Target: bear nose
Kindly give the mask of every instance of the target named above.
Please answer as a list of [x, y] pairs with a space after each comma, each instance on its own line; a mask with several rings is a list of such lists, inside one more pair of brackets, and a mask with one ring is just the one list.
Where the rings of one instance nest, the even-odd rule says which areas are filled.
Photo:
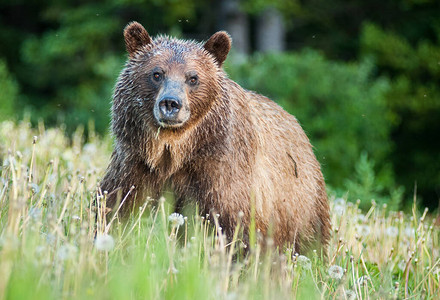
[[163, 116], [163, 117], [167, 118], [171, 118], [175, 116], [179, 111], [181, 109], [182, 105], [180, 100], [172, 97], [168, 97], [159, 101], [158, 106], [159, 104], [159, 109]]

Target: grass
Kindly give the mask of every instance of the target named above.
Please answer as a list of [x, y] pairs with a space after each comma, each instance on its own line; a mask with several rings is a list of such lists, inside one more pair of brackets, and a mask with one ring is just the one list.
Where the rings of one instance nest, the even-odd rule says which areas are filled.
[[[288, 249], [281, 252], [270, 249], [263, 252], [258, 245], [253, 245], [248, 255], [244, 257], [238, 229], [229, 249], [215, 218], [211, 220], [186, 211], [186, 217], [172, 214], [172, 196], [149, 201], [126, 220], [98, 218], [98, 225], [94, 227], [95, 213], [91, 203], [97, 193], [97, 185], [111, 154], [111, 141], [95, 136], [92, 131], [85, 145], [82, 129], [77, 130], [71, 141], [67, 140], [62, 129], [46, 129], [41, 125], [33, 130], [26, 121], [20, 123], [2, 122], [0, 129], [0, 299], [295, 299], [420, 299], [437, 299], [440, 295], [439, 231], [426, 210], [420, 214], [415, 205], [411, 213], [394, 212], [373, 202], [369, 211], [364, 213], [355, 204], [331, 197], [333, 232], [327, 261], [323, 261], [315, 251], [301, 256]], [[100, 202], [105, 202], [105, 196], [98, 193]], [[99, 232], [95, 241], [93, 234], [96, 227]]]

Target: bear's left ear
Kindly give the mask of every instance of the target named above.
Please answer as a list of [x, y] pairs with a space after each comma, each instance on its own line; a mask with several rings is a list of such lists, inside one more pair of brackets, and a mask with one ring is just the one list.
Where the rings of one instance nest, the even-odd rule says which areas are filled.
[[148, 33], [142, 25], [137, 22], [131, 22], [125, 27], [124, 32], [124, 36], [126, 47], [128, 53], [130, 58], [133, 58], [136, 52], [144, 46], [151, 43], [151, 39]]
[[205, 49], [214, 56], [219, 67], [221, 67], [227, 56], [231, 48], [231, 38], [227, 32], [223, 31], [219, 31], [211, 36], [204, 46]]

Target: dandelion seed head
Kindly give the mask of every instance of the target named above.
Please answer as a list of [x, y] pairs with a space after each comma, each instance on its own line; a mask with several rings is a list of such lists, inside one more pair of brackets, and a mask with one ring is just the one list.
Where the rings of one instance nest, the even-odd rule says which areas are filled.
[[366, 221], [366, 218], [364, 214], [356, 214], [354, 219], [354, 223], [362, 223]]
[[369, 235], [370, 233], [370, 227], [367, 225], [362, 224], [357, 226], [356, 227], [356, 231], [358, 235], [365, 237]]
[[393, 226], [389, 226], [391, 227], [387, 227], [386, 231], [386, 235], [390, 237], [395, 237], [397, 236], [399, 231], [397, 227]]
[[345, 206], [346, 202], [345, 199], [344, 199], [340, 197], [339, 197], [334, 200], [334, 204], [337, 205]]
[[101, 234], [96, 237], [95, 244], [96, 249], [100, 251], [109, 251], [113, 249], [115, 245], [115, 244], [114, 240], [112, 236], [107, 234]]
[[338, 216], [342, 216], [345, 212], [345, 205], [335, 205], [333, 208], [334, 213]]
[[415, 229], [409, 226], [407, 226], [404, 230], [404, 232], [405, 236], [410, 237], [414, 237], [415, 233]]
[[334, 265], [330, 267], [328, 271], [329, 276], [333, 279], [339, 280], [343, 277], [344, 273], [344, 271], [342, 267], [335, 265]]
[[46, 243], [49, 245], [54, 245], [56, 241], [56, 236], [53, 234], [50, 233], [46, 235]]
[[183, 225], [185, 221], [184, 217], [181, 214], [177, 213], [172, 213], [168, 218], [168, 220], [171, 224], [174, 227], [178, 227]]
[[300, 266], [305, 269], [311, 269], [311, 262], [309, 258], [303, 255], [299, 255], [296, 260], [299, 266]]
[[42, 210], [40, 208], [32, 207], [29, 211], [29, 217], [30, 215], [31, 219], [36, 220], [40, 219], [42, 215]]
[[348, 300], [353, 300], [357, 298], [356, 295], [356, 293], [352, 290], [347, 290], [345, 293], [345, 298]]
[[405, 260], [401, 260], [398, 264], [398, 268], [402, 271], [404, 271], [406, 267], [406, 263]]
[[78, 250], [76, 246], [69, 244], [65, 244], [60, 247], [57, 252], [57, 258], [62, 261], [71, 260], [71, 259], [75, 258], [76, 254]]
[[358, 280], [358, 284], [361, 285], [366, 285], [370, 279], [367, 275], [363, 275], [365, 276], [361, 276]]

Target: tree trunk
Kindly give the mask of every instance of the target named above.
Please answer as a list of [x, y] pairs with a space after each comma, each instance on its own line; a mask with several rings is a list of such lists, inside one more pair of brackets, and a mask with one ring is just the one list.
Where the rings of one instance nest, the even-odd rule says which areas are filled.
[[264, 52], [282, 52], [285, 48], [285, 29], [282, 15], [280, 13], [278, 10], [272, 7], [268, 7], [258, 16], [256, 24], [256, 47], [257, 51]]
[[250, 52], [249, 29], [249, 21], [247, 17], [247, 14], [242, 11], [240, 7], [240, 0], [224, 0], [220, 1], [219, 10], [219, 27], [221, 30], [225, 30], [231, 35], [233, 42], [233, 48], [235, 52], [242, 55], [246, 55]]

